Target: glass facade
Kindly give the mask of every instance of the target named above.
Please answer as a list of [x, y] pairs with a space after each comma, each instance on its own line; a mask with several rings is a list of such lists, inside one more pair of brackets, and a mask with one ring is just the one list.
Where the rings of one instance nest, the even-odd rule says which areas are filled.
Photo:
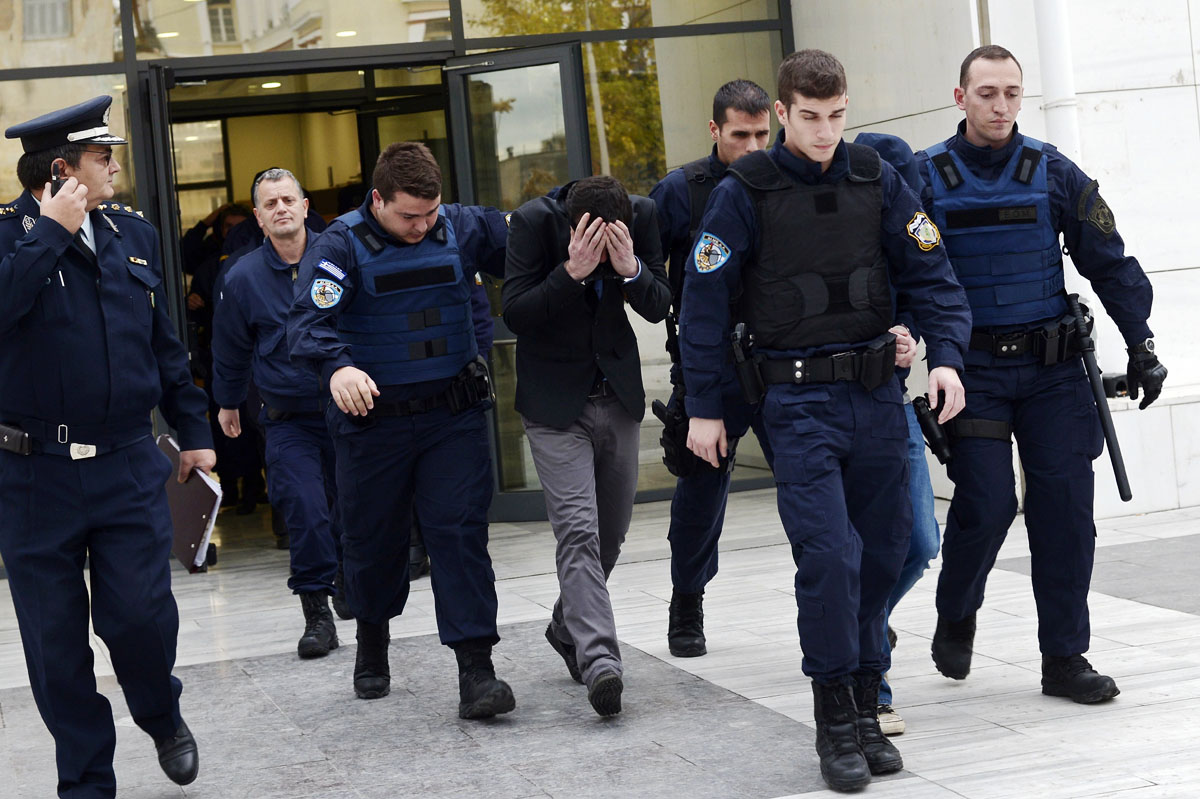
[[[791, 40], [790, 25], [776, 0], [361, 0], [25, 0], [0, 4], [0, 29], [10, 33], [0, 57], [0, 124], [7, 126], [102, 93], [115, 96], [110, 124], [132, 144], [119, 150], [118, 200], [137, 206], [135, 174], [144, 178], [142, 208], [150, 218], [178, 211], [168, 224], [178, 234], [226, 202], [248, 203], [252, 176], [270, 165], [292, 169], [309, 192], [313, 208], [329, 219], [361, 202], [379, 149], [396, 139], [425, 141], [443, 166], [445, 202], [457, 201], [460, 186], [473, 193], [469, 200], [509, 210], [585, 172], [617, 176], [632, 193], [646, 194], [667, 171], [708, 152], [712, 93], [734, 77], [749, 78], [772, 90], [775, 66]], [[498, 319], [493, 361], [498, 401], [495, 417], [496, 479], [502, 494], [539, 489], [520, 419], [513, 408], [515, 342]], [[670, 394], [663, 328], [635, 318], [648, 401]], [[640, 484], [644, 496], [667, 496], [675, 481], [660, 463], [659, 424], [648, 413], [643, 432]], [[573, 40], [571, 81], [558, 63], [523, 56], [519, 67], [455, 73], [460, 62], [486, 61], [492, 53], [547, 50]], [[752, 437], [739, 445], [735, 483], [768, 474]], [[168, 279], [183, 280], [168, 231], [163, 229]], [[0, 169], [0, 190], [10, 199], [20, 192], [12, 167]], [[21, 150], [18, 141], [0, 140], [0, 161], [14, 166]], [[488, 282], [494, 312], [499, 313], [499, 283]], [[451, 111], [461, 77], [463, 113]]]

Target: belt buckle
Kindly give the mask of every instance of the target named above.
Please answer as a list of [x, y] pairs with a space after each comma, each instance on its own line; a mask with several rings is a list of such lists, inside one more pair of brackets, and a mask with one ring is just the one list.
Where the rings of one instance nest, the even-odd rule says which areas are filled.
[[69, 452], [71, 460], [77, 460], [95, 457], [97, 453], [96, 445], [75, 443], [70, 443], [69, 448]]
[[992, 351], [992, 355], [998, 357], [1013, 357], [1021, 354], [1027, 350], [1027, 346], [1023, 346], [1027, 334], [1023, 332], [1015, 332], [1013, 333], [1001, 334], [994, 336]]

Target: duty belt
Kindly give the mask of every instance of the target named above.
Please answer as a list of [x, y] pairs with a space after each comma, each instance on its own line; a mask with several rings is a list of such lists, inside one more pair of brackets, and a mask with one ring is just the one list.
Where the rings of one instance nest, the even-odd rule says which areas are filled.
[[91, 458], [126, 447], [150, 436], [150, 422], [148, 414], [146, 419], [132, 424], [74, 424], [56, 423], [26, 417], [14, 420], [13, 428], [28, 435], [29, 441], [23, 454], [38, 453], [69, 457], [74, 460]]
[[977, 330], [972, 330], [969, 346], [971, 350], [987, 352], [998, 358], [1012, 358], [1033, 354], [1045, 365], [1050, 366], [1064, 361], [1079, 353], [1076, 340], [1076, 325], [1073, 320], [1069, 321], [1065, 319], [1044, 327], [1029, 331], [1015, 331], [1007, 333], [989, 333]]
[[827, 383], [845, 381], [859, 381], [870, 391], [886, 382], [894, 375], [895, 365], [896, 342], [893, 334], [878, 340], [866, 349], [843, 352], [828, 356], [785, 359], [763, 359], [760, 367], [763, 380], [768, 384], [794, 384]]
[[482, 358], [476, 358], [454, 377], [446, 389], [437, 394], [413, 399], [386, 402], [375, 401], [373, 408], [366, 417], [349, 417], [353, 420], [369, 421], [371, 417], [404, 417], [428, 412], [445, 406], [454, 414], [460, 413], [484, 400], [495, 400], [486, 363]]

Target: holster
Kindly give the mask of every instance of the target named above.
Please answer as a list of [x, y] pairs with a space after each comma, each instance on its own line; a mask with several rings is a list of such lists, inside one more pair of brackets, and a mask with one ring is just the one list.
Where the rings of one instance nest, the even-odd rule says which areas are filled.
[[[659, 400], [652, 401], [652, 412], [665, 425], [659, 440], [664, 452], [662, 461], [670, 473], [679, 478], [685, 478], [702, 471], [715, 469], [711, 464], [695, 455], [687, 446], [690, 417], [686, 413], [682, 388], [678, 386], [675, 390], [674, 403], [669, 407]], [[718, 460], [721, 466], [716, 470], [723, 473], [732, 471], [734, 466], [736, 446], [739, 439], [734, 438], [727, 440], [728, 454]]]
[[22, 455], [28, 455], [32, 453], [32, 441], [28, 433], [13, 427], [0, 424], [0, 449]]

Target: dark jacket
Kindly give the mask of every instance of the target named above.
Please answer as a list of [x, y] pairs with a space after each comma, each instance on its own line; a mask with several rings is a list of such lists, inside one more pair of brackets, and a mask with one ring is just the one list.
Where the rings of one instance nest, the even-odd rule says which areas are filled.
[[599, 372], [608, 380], [623, 406], [635, 419], [642, 420], [646, 407], [636, 335], [626, 315], [625, 304], [654, 324], [664, 319], [670, 304], [670, 288], [664, 266], [653, 200], [631, 195], [634, 211], [633, 236], [635, 253], [641, 263], [641, 272], [632, 281], [603, 280], [599, 294], [594, 283], [580, 284], [565, 272], [571, 224], [560, 196], [565, 198], [567, 187], [554, 194], [527, 202], [511, 215], [503, 294], [503, 319], [517, 336], [516, 367], [517, 371], [516, 410], [533, 421], [564, 429], [578, 418]]

